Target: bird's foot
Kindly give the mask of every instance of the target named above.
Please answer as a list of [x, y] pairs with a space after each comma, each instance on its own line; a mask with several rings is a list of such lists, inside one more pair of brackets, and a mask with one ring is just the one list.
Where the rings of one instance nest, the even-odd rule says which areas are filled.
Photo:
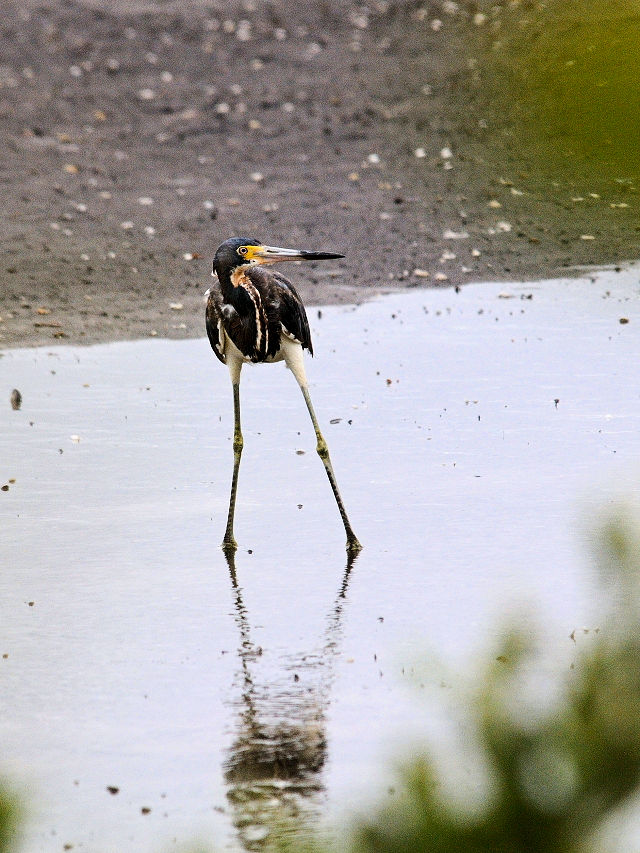
[[238, 548], [237, 542], [235, 540], [233, 536], [226, 533], [223, 541], [221, 544], [222, 549], [226, 555], [234, 555]]
[[346, 548], [349, 553], [357, 553], [362, 550], [363, 547], [355, 535], [352, 534], [348, 536]]

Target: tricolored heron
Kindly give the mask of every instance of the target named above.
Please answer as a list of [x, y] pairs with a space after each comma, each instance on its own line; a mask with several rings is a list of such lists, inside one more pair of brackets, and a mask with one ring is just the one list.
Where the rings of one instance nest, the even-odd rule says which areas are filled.
[[268, 246], [255, 239], [229, 238], [219, 247], [214, 257], [212, 274], [218, 282], [207, 291], [206, 328], [208, 337], [216, 357], [228, 367], [232, 383], [234, 407], [234, 463], [227, 524], [222, 547], [234, 551], [237, 547], [233, 530], [238, 475], [243, 444], [241, 428], [239, 387], [241, 368], [244, 363], [269, 363], [284, 360], [301, 388], [317, 439], [317, 452], [323, 463], [345, 528], [348, 551], [359, 551], [361, 546], [352, 529], [340, 495], [326, 442], [321, 432], [311, 401], [303, 360], [303, 349], [313, 352], [309, 326], [304, 305], [294, 286], [281, 273], [263, 268], [276, 262], [300, 260], [312, 261], [342, 258], [340, 254], [287, 249]]

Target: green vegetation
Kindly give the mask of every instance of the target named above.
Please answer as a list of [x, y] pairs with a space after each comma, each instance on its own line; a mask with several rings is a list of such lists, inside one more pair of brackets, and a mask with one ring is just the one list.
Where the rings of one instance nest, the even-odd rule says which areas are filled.
[[430, 850], [442, 853], [545, 851], [556, 853], [585, 850], [610, 815], [640, 786], [640, 609], [638, 605], [640, 554], [636, 527], [622, 517], [604, 526], [601, 554], [603, 584], [608, 586], [609, 610], [595, 639], [582, 653], [553, 707], [544, 709], [544, 702], [534, 713], [522, 687], [535, 666], [531, 645], [516, 633], [507, 636], [502, 651], [480, 679], [475, 701], [468, 706], [486, 770], [486, 781], [481, 801], [468, 810], [444, 794], [430, 758], [421, 755], [401, 771], [399, 791], [394, 801], [356, 827], [350, 850], [366, 853]]
[[17, 820], [17, 809], [15, 801], [6, 790], [0, 787], [0, 853], [10, 853], [15, 849]]

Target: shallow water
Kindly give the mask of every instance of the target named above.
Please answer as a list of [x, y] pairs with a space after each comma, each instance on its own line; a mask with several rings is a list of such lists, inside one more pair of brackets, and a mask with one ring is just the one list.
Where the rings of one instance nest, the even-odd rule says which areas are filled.
[[[546, 676], [565, 673], [576, 655], [571, 630], [597, 619], [597, 589], [586, 542], [596, 511], [622, 495], [637, 495], [640, 418], [640, 272], [634, 268], [578, 280], [519, 285], [491, 284], [390, 295], [359, 307], [309, 310], [317, 358], [308, 362], [311, 390], [351, 521], [365, 548], [351, 567], [347, 566], [343, 532], [300, 392], [282, 365], [246, 368], [242, 380], [244, 448], [236, 516], [237, 557], [230, 567], [219, 547], [225, 524], [232, 456], [232, 406], [229, 379], [204, 342], [154, 340], [84, 348], [59, 347], [6, 351], [0, 359], [0, 477], [10, 488], [0, 494], [2, 524], [0, 590], [0, 767], [28, 797], [25, 852], [59, 851], [65, 843], [89, 851], [158, 851], [205, 839], [220, 849], [258, 849], [272, 819], [283, 812], [335, 817], [384, 789], [392, 747], [438, 728], [438, 698], [461, 680], [460, 665], [495, 642], [506, 612], [540, 611], [547, 651]], [[14, 386], [24, 395], [21, 411], [12, 411], [7, 400]]]

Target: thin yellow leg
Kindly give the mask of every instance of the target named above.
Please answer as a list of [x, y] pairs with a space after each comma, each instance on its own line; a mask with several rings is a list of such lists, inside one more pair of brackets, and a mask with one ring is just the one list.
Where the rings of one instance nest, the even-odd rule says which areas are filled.
[[234, 436], [233, 440], [234, 462], [227, 523], [222, 546], [225, 550], [235, 551], [238, 547], [234, 537], [233, 529], [237, 488], [239, 468], [243, 445], [243, 438], [241, 430], [240, 413], [239, 378], [238, 374], [238, 381], [233, 383], [234, 419]]
[[321, 432], [312, 404], [308, 388], [305, 384], [300, 384], [301, 389], [310, 415], [317, 439], [317, 445], [316, 450], [323, 463], [340, 513], [347, 537], [347, 550], [352, 551], [359, 551], [363, 548], [354, 533], [350, 523], [340, 494], [330, 458], [327, 444]]

